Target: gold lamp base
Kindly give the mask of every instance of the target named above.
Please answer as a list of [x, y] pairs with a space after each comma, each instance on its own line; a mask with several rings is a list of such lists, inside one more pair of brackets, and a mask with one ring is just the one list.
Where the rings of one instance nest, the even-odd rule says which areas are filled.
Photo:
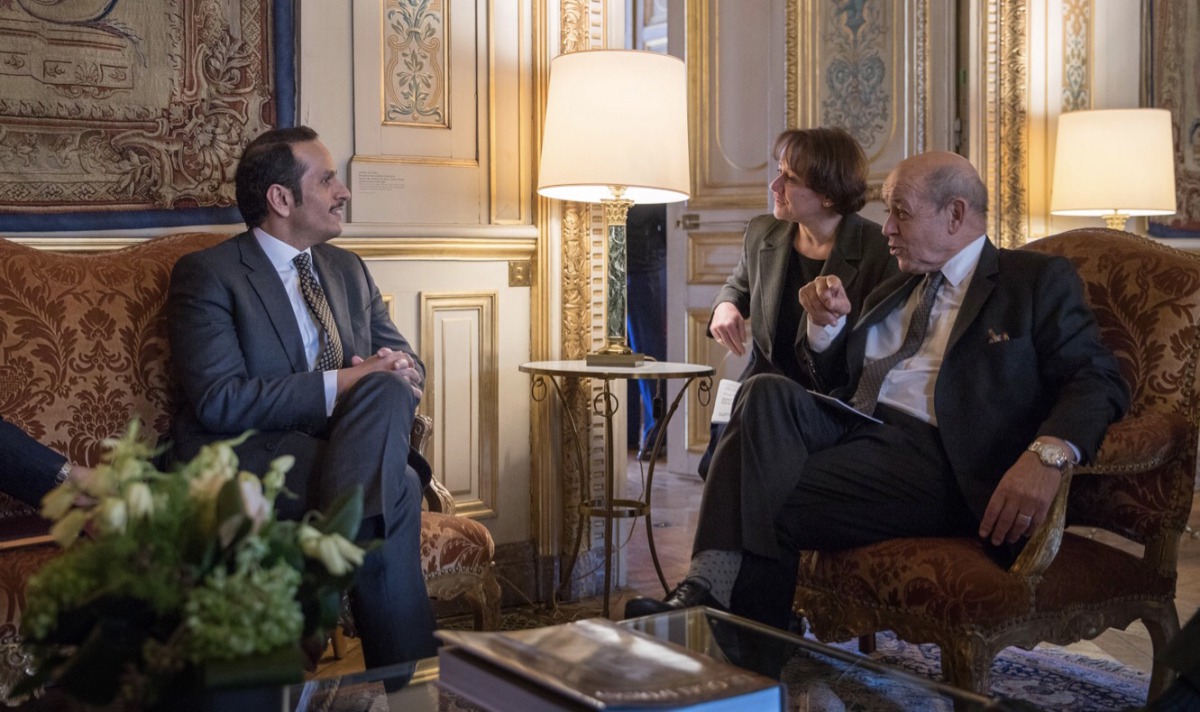
[[633, 352], [624, 342], [618, 343], [609, 343], [606, 347], [595, 353], [587, 354], [586, 361], [587, 366], [614, 367], [639, 367], [646, 361], [644, 354]]
[[605, 366], [634, 367], [641, 366], [646, 360], [644, 355], [631, 350], [623, 334], [618, 335], [610, 335], [605, 346], [598, 351], [587, 355], [586, 362], [588, 366]]
[[642, 365], [645, 361], [644, 355], [632, 352], [627, 354], [594, 353], [586, 355], [586, 364], [590, 366], [613, 367], [637, 367]]
[[1107, 228], [1115, 230], [1125, 231], [1129, 216], [1129, 215], [1113, 212], [1103, 216]]

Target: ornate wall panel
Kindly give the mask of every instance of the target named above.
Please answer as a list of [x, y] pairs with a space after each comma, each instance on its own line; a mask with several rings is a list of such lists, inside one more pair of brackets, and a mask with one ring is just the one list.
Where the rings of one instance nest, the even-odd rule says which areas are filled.
[[426, 367], [426, 389], [420, 409], [434, 418], [434, 437], [429, 458], [433, 470], [454, 495], [458, 513], [478, 517], [495, 515], [495, 500], [498, 471], [499, 409], [497, 385], [497, 293], [424, 293], [420, 294], [421, 354]]
[[687, 278], [689, 284], [704, 284], [723, 285], [736, 266], [741, 256], [743, 236], [743, 232], [687, 232], [688, 246], [687, 255], [688, 269]]
[[446, 0], [388, 0], [384, 3], [383, 78], [382, 123], [386, 126], [404, 125], [449, 128], [449, 101], [448, 46], [450, 17]]
[[1063, 17], [1063, 59], [1062, 112], [1091, 109], [1091, 80], [1089, 59], [1092, 52], [1092, 0], [1065, 0], [1062, 5]]
[[747, 208], [765, 211], [769, 194], [765, 185], [770, 161], [771, 142], [778, 131], [778, 119], [772, 116], [772, 106], [778, 107], [778, 99], [771, 98], [768, 66], [779, 59], [768, 54], [769, 43], [764, 41], [755, 13], [748, 13], [742, 1], [700, 0], [687, 6], [687, 44], [691, 147], [692, 194], [688, 208]]
[[952, 92], [930, 91], [930, 83], [952, 82], [951, 59], [945, 46], [952, 43], [948, 12], [932, 16], [928, 0], [866, 0], [854, 3], [831, 3], [820, 0], [793, 0], [788, 7], [789, 48], [788, 57], [788, 125], [801, 127], [827, 125], [844, 127], [861, 143], [871, 163], [871, 199], [878, 199], [882, 182], [895, 164], [907, 156], [932, 148], [949, 146], [947, 125], [952, 111]]
[[486, 0], [354, 0], [355, 108], [354, 154], [350, 166], [349, 185], [355, 197], [350, 206], [354, 223], [396, 223], [514, 224], [530, 221], [530, 170], [530, 136], [527, 129], [531, 114], [530, 47], [521, 35], [529, 25], [531, 0], [511, 0], [490, 11]]

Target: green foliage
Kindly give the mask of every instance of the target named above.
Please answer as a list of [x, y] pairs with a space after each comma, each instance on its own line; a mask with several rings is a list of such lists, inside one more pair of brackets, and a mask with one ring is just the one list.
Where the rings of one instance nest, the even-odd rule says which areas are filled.
[[[52, 531], [66, 551], [30, 578], [22, 631], [39, 671], [16, 690], [19, 695], [53, 680], [84, 703], [107, 704], [119, 694], [152, 698], [160, 691], [201, 679], [208, 666], [236, 670], [235, 660], [270, 659], [273, 669], [302, 663], [297, 647], [304, 636], [323, 636], [336, 622], [340, 594], [352, 585], [363, 551], [338, 536], [354, 536], [362, 515], [362, 489], [347, 493], [330, 507], [330, 516], [310, 511], [302, 523], [276, 520], [273, 504], [293, 460], [280, 457], [262, 477], [238, 470], [232, 447], [243, 439], [212, 444], [176, 472], [160, 473], [149, 463], [155, 451], [138, 440], [136, 421], [124, 439], [113, 441], [94, 480], [82, 483], [69, 481], [44, 499], [43, 514], [57, 521]], [[79, 538], [80, 528], [94, 536]]]

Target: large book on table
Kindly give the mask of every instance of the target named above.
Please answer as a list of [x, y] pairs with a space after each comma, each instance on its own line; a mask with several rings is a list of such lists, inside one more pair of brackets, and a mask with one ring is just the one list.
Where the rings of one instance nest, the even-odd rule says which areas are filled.
[[439, 649], [439, 686], [488, 711], [559, 712], [566, 710], [693, 710], [697, 712], [757, 711], [779, 712], [786, 704], [786, 687], [777, 681], [603, 619], [591, 619], [541, 628], [500, 632], [436, 631], [448, 645]]

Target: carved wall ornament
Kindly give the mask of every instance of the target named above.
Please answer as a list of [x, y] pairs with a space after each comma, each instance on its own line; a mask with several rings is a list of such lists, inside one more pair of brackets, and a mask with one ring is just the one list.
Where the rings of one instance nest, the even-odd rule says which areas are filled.
[[1063, 45], [1064, 49], [1063, 64], [1062, 112], [1091, 109], [1090, 76], [1090, 65], [1092, 22], [1092, 0], [1065, 0], [1063, 4]]
[[447, 127], [450, 114], [447, 86], [448, 80], [447, 32], [450, 19], [444, 0], [388, 0], [385, 11], [384, 64], [385, 91], [383, 123], [390, 124]]
[[822, 33], [823, 51], [831, 57], [823, 72], [823, 82], [826, 90], [821, 103], [822, 123], [843, 127], [864, 146], [872, 146], [888, 128], [893, 98], [888, 89], [888, 71], [883, 52], [888, 45], [887, 37], [894, 30], [886, 24], [886, 16], [875, 5], [865, 2], [852, 2], [840, 5], [827, 15]]

